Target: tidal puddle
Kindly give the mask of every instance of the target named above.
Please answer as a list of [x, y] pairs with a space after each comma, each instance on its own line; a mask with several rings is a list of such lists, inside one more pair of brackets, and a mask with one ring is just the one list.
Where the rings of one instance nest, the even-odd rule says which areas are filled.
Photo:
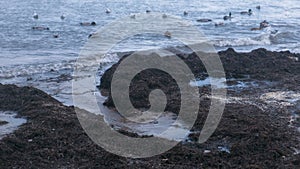
[[18, 118], [16, 117], [17, 113], [16, 112], [6, 111], [0, 111], [0, 121], [2, 121], [2, 126], [0, 123], [0, 139], [1, 139], [6, 136], [6, 135], [11, 133], [15, 131], [20, 126], [25, 123], [26, 123], [27, 120], [23, 118]]
[[[100, 107], [101, 113], [104, 117], [105, 122], [117, 130], [119, 129], [124, 130], [135, 133], [139, 135], [145, 135], [149, 136], [153, 135], [153, 136], [167, 139], [177, 141], [182, 141], [187, 137], [190, 132], [189, 130], [182, 121], [176, 119], [176, 114], [169, 112], [163, 112], [158, 118], [156, 113], [152, 113], [149, 114], [148, 117], [152, 121], [145, 123], [139, 123], [131, 121], [122, 116], [116, 111], [103, 106], [103, 102], [107, 99], [98, 93], [96, 94], [97, 98], [99, 107]], [[150, 118], [151, 114], [154, 116]]]

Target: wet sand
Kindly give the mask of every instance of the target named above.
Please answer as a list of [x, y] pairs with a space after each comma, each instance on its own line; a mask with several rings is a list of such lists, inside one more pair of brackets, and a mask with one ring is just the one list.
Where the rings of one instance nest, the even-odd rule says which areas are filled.
[[[195, 124], [186, 140], [165, 153], [150, 158], [140, 159], [124, 158], [110, 153], [95, 144], [85, 133], [81, 127], [75, 113], [74, 108], [65, 106], [42, 91], [31, 87], [18, 87], [14, 85], [0, 85], [0, 111], [18, 111], [18, 116], [26, 118], [28, 123], [22, 125], [15, 132], [0, 140], [0, 168], [298, 168], [300, 164], [300, 138], [299, 127], [300, 101], [299, 97], [300, 91], [300, 61], [300, 55], [287, 52], [272, 52], [261, 49], [246, 53], [237, 53], [231, 49], [219, 53], [228, 79], [243, 79], [228, 81], [228, 96], [226, 100], [226, 106], [220, 123], [217, 129], [207, 142], [200, 145], [197, 141], [211, 102], [210, 86], [198, 87], [202, 94], [199, 113]], [[185, 61], [195, 67], [194, 72], [198, 73], [199, 78], [204, 77], [203, 69], [192, 54]], [[101, 90], [109, 96], [109, 80], [112, 72], [110, 68], [102, 78]], [[166, 109], [176, 111], [176, 96]], [[147, 100], [134, 100], [136, 107], [143, 107]], [[121, 129], [121, 133], [134, 137], [142, 137]], [[240, 83], [253, 84], [246, 87], [229, 87]], [[132, 93], [133, 98], [139, 98], [141, 89], [137, 88], [136, 93]], [[106, 105], [113, 108], [113, 102], [108, 98]], [[92, 115], [100, 119], [104, 117]], [[142, 85], [147, 86], [147, 81]], [[170, 90], [170, 94], [175, 93]]]

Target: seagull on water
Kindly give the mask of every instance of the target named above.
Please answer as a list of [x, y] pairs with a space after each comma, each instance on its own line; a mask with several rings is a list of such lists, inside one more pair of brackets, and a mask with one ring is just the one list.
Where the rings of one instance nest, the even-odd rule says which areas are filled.
[[111, 13], [111, 10], [108, 8], [106, 8], [106, 12], [107, 14]]
[[131, 19], [135, 19], [136, 17], [136, 15], [135, 14], [131, 14], [130, 17]]
[[60, 17], [61, 20], [64, 20], [65, 18], [64, 14], [63, 13]]
[[34, 12], [33, 17], [34, 19], [38, 19], [39, 16], [38, 15], [36, 12]]

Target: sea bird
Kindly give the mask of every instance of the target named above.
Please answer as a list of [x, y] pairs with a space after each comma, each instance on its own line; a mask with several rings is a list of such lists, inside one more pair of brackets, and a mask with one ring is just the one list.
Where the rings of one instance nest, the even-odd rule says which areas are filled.
[[[259, 27], [257, 28], [251, 28], [251, 31], [257, 30], [261, 30], [265, 28], [270, 26], [269, 23], [270, 22], [268, 22], [265, 20], [261, 22]], [[277, 33], [276, 31], [275, 33]]]
[[222, 18], [225, 20], [230, 20], [232, 17], [232, 15], [230, 11], [228, 17], [227, 15]]
[[34, 19], [38, 19], [39, 17], [37, 13], [35, 12], [34, 11], [33, 17]]
[[265, 28], [270, 26], [269, 23], [270, 22], [268, 22], [265, 20], [260, 23], [260, 28]]
[[132, 19], [135, 19], [137, 17], [135, 16], [137, 15], [134, 14], [130, 15], [131, 20]]
[[51, 30], [47, 27], [39, 26], [35, 26], [31, 28], [34, 30]]
[[216, 27], [221, 26], [225, 25], [224, 24], [223, 22], [218, 22], [220, 23], [215, 23], [215, 25]]
[[165, 38], [166, 37], [171, 38], [171, 32], [167, 31], [164, 33]]
[[108, 8], [106, 8], [106, 12], [107, 14], [111, 13], [111, 10]]
[[96, 24], [96, 22], [92, 21], [94, 22], [81, 22], [80, 25], [83, 26], [95, 26]]
[[64, 14], [63, 13], [60, 17], [61, 20], [64, 20], [65, 18]]
[[197, 19], [197, 22], [211, 22], [213, 20], [205, 18], [203, 19]]
[[252, 10], [250, 8], [248, 11], [243, 11], [239, 13], [242, 15], [252, 15]]

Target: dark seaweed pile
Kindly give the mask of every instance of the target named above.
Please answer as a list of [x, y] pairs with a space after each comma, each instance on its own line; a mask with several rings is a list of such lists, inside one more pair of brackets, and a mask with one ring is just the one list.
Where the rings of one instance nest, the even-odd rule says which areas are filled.
[[[0, 168], [188, 168], [300, 168], [300, 154], [295, 154], [294, 148], [300, 148], [299, 141], [299, 135], [294, 128], [288, 127], [289, 109], [274, 107], [268, 104], [264, 110], [255, 105], [244, 103], [227, 103], [222, 119], [217, 129], [207, 142], [200, 144], [196, 142], [210, 105], [210, 97], [202, 98], [200, 105], [199, 116], [186, 142], [182, 142], [167, 152], [150, 158], [140, 159], [124, 158], [110, 153], [95, 144], [85, 133], [81, 127], [77, 118], [73, 107], [66, 107], [42, 91], [31, 87], [18, 87], [14, 85], [0, 85], [0, 111], [17, 111], [18, 115], [27, 118], [28, 122], [11, 134], [0, 141]], [[300, 63], [290, 58], [300, 56], [287, 52], [272, 52], [260, 49], [247, 53], [237, 53], [231, 49], [220, 53], [220, 55], [228, 78], [250, 76], [250, 80], [266, 80], [274, 82], [272, 86], [260, 86], [237, 91], [232, 89], [228, 91], [229, 96], [234, 96], [254, 98], [267, 91], [292, 90], [299, 93], [299, 81]], [[170, 94], [169, 110], [177, 110], [171, 96], [179, 94], [171, 91], [177, 87], [169, 88], [164, 83], [164, 78], [157, 78], [154, 83], [146, 77], [153, 72], [145, 72], [140, 74], [131, 85], [131, 100], [138, 107], [148, 106], [148, 99], [143, 97], [154, 88], [162, 88], [165, 92]], [[109, 85], [113, 69], [118, 65], [116, 64], [102, 76], [100, 89], [109, 96]], [[192, 60], [196, 57], [192, 54], [187, 58], [198, 73], [205, 71], [199, 62]], [[202, 87], [199, 91], [209, 95], [209, 87]], [[113, 102], [108, 99], [105, 103], [113, 108]], [[154, 72], [155, 77], [162, 72]], [[167, 82], [173, 84], [171, 77]], [[135, 137], [137, 134], [127, 134]], [[121, 132], [126, 134], [126, 130]], [[223, 150], [224, 146], [227, 150]]]

